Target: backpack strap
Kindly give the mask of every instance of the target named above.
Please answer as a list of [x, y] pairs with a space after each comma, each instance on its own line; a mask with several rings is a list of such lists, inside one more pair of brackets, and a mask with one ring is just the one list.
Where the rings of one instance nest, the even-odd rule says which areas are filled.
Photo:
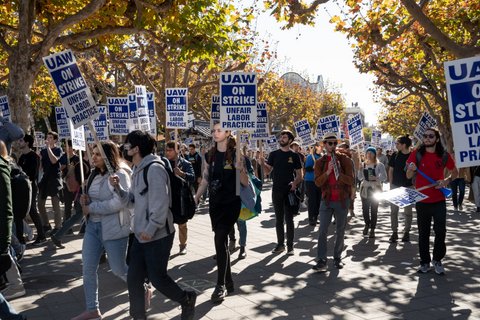
[[[442, 156], [442, 167], [445, 167], [448, 161], [449, 156], [448, 153], [444, 151], [444, 152]], [[416, 166], [419, 167], [420, 162], [422, 158], [422, 156], [417, 149], [416, 154]]]
[[157, 163], [165, 167], [164, 163], [162, 161], [154, 160], [146, 165], [143, 169], [143, 178], [145, 186], [145, 187], [139, 194], [143, 196], [144, 195], [148, 192], [148, 170], [151, 165], [155, 163]]

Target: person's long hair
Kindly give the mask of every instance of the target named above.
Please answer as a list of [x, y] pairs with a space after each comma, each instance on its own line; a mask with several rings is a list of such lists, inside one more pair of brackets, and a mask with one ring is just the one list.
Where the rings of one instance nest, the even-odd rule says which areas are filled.
[[[116, 171], [120, 168], [120, 164], [121, 158], [120, 159], [119, 149], [116, 144], [111, 141], [102, 141], [101, 144], [104, 151], [106, 157], [114, 171]], [[105, 166], [104, 170], [100, 170], [99, 168], [95, 168], [98, 172], [99, 173], [103, 175], [104, 174], [108, 172], [106, 165]]]
[[[441, 142], [439, 129], [433, 128], [428, 128], [424, 131], [433, 131], [435, 134], [437, 142], [436, 141], [435, 148], [435, 153], [438, 155], [436, 156], [442, 157], [445, 152], [445, 149]], [[426, 150], [426, 146], [422, 143], [423, 144], [419, 147], [418, 151], [422, 156], [425, 154]]]
[[[230, 135], [227, 136], [227, 147], [225, 157], [225, 161], [233, 164], [233, 156], [235, 152], [236, 146], [236, 140], [234, 136], [230, 134]], [[216, 141], [209, 151], [208, 155], [209, 163], [212, 163], [214, 160], [215, 154], [217, 150], [217, 143]]]

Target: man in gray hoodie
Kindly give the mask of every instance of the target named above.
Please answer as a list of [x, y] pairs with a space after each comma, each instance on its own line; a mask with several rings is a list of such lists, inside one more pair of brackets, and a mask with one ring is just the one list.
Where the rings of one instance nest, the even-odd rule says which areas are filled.
[[[116, 186], [125, 202], [134, 208], [134, 214], [133, 231], [135, 235], [130, 251], [130, 260], [127, 278], [130, 306], [130, 315], [135, 319], [146, 319], [144, 282], [146, 277], [157, 290], [170, 299], [181, 304], [182, 310], [181, 319], [193, 319], [196, 297], [196, 292], [182, 290], [167, 273], [167, 266], [174, 238], [175, 230], [173, 223], [173, 216], [170, 209], [171, 203], [171, 191], [169, 177], [162, 159], [152, 154], [156, 142], [149, 133], [138, 130], [128, 134], [124, 146], [127, 158], [131, 158], [134, 165], [131, 188], [129, 192], [120, 189], [118, 177], [112, 176], [111, 183]], [[144, 179], [144, 170], [148, 170], [147, 177], [148, 186]]]

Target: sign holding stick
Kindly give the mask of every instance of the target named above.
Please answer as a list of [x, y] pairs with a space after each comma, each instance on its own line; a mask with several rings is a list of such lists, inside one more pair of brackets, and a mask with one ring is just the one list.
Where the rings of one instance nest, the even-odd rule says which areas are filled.
[[150, 120], [147, 101], [147, 96], [146, 87], [141, 85], [135, 85], [135, 94], [137, 109], [137, 113], [139, 124], [140, 130], [150, 132]]
[[75, 59], [74, 55], [70, 49], [62, 52], [56, 53], [43, 58], [44, 63], [48, 70], [56, 86], [62, 101], [62, 105], [65, 109], [68, 116], [72, 121], [74, 128], [77, 128], [89, 122], [97, 113], [97, 107], [90, 90], [81, 74]]

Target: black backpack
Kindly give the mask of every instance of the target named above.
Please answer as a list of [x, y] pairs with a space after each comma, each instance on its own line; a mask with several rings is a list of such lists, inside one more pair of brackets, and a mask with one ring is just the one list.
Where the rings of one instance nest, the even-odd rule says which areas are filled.
[[143, 170], [143, 176], [145, 187], [139, 194], [144, 195], [148, 190], [148, 168], [154, 163], [158, 163], [164, 167], [168, 174], [170, 182], [170, 188], [172, 195], [172, 204], [170, 208], [172, 212], [174, 224], [184, 224], [194, 216], [196, 208], [196, 206], [193, 195], [193, 188], [188, 182], [181, 182], [181, 186], [178, 186], [176, 182], [178, 179], [175, 175], [168, 159], [164, 157], [160, 157], [161, 161], [155, 160], [146, 165]]
[[13, 213], [15, 218], [21, 219], [25, 218], [27, 214], [30, 210], [32, 194], [32, 189], [31, 182], [27, 174], [18, 166], [12, 164], [11, 169], [11, 175], [10, 173], [11, 181], [12, 199]]

